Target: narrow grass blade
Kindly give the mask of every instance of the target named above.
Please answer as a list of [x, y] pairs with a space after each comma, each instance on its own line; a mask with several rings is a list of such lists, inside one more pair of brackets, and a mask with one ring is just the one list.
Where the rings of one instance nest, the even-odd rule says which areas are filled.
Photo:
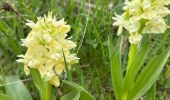
[[149, 92], [150, 93], [146, 93], [148, 94], [148, 99], [151, 100], [156, 100], [156, 81], [153, 86], [151, 88]]
[[16, 40], [13, 39], [15, 38], [8, 34], [11, 32], [13, 31], [10, 29], [10, 28], [4, 21], [0, 20], [0, 28], [1, 28], [0, 32], [2, 32], [7, 39], [7, 43], [8, 41], [7, 45], [8, 43], [9, 45], [12, 49], [13, 51], [16, 55], [20, 54], [20, 49], [19, 48]]
[[64, 60], [65, 65], [67, 76], [69, 81], [72, 81], [72, 77], [68, 67], [65, 55], [63, 50], [62, 49]]

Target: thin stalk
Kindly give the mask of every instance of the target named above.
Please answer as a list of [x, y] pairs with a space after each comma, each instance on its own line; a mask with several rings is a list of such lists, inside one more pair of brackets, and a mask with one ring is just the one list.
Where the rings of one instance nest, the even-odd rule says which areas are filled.
[[38, 90], [40, 94], [40, 100], [51, 100], [51, 88], [52, 88], [50, 83], [44, 80], [41, 76], [38, 70], [33, 68], [31, 69], [31, 73], [34, 84]]
[[156, 82], [155, 82], [150, 91], [149, 96], [149, 100], [155, 100], [156, 98]]
[[64, 52], [64, 50], [62, 49], [64, 60], [65, 65], [66, 69], [67, 76], [69, 81], [72, 81], [72, 77], [67, 64], [66, 58]]
[[45, 91], [43, 93], [41, 90], [41, 100], [51, 100], [51, 84], [49, 83], [45, 83]]
[[[137, 44], [131, 44], [130, 47], [128, 55], [128, 64], [126, 69], [126, 73], [127, 73], [131, 65], [132, 64], [137, 51]], [[128, 93], [128, 89], [127, 91], [123, 85], [123, 89], [122, 98], [121, 99], [123, 100], [127, 100]]]
[[136, 54], [137, 50], [137, 44], [131, 44], [128, 56], [129, 57], [128, 61], [127, 70], [128, 70], [132, 63]]
[[46, 90], [46, 100], [50, 100], [51, 98], [51, 84], [49, 83], [47, 83]]

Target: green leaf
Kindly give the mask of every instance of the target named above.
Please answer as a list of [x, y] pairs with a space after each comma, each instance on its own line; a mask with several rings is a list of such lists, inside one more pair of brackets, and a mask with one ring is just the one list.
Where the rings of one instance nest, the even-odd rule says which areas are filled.
[[123, 89], [124, 93], [123, 94], [125, 99], [127, 96], [128, 92], [134, 83], [135, 78], [139, 70], [144, 63], [147, 56], [150, 50], [150, 41], [146, 41], [140, 49], [139, 47], [137, 51], [136, 49], [136, 54], [132, 56], [134, 56], [134, 57], [132, 61], [132, 63], [129, 67], [127, 71], [125, 76]]
[[[16, 76], [8, 76], [10, 77], [6, 77], [6, 84], [7, 84], [9, 85], [7, 85], [5, 86], [7, 94], [15, 100], [25, 100], [26, 97], [27, 99], [28, 100], [32, 100], [32, 98], [28, 90], [21, 80]], [[13, 83], [14, 84], [9, 84], [7, 83]], [[17, 82], [15, 83], [12, 82]]]
[[10, 97], [10, 96], [3, 94], [0, 93], [0, 100], [15, 100]]
[[73, 91], [86, 91], [84, 88], [77, 84], [73, 82], [65, 80], [62, 81], [65, 87], [67, 87], [68, 90]]
[[81, 92], [80, 100], [95, 100], [94, 97], [93, 97], [86, 91], [81, 91], [80, 94]]
[[141, 72], [137, 78], [135, 83], [134, 84], [134, 85], [128, 96], [129, 99], [127, 100], [132, 100], [138, 98], [144, 94], [146, 93], [146, 92], [153, 84], [157, 79], [159, 75], [163, 69], [164, 65], [165, 67], [166, 62], [170, 55], [170, 46], [169, 48], [158, 56], [154, 56], [148, 63]]
[[79, 100], [80, 96], [80, 92], [78, 91], [74, 91], [72, 92], [71, 92], [63, 96], [62, 96], [60, 100]]
[[170, 77], [170, 66], [168, 66], [165, 74], [167, 76], [165, 77]]
[[43, 94], [46, 94], [44, 93], [43, 93], [44, 91], [43, 90], [45, 89], [44, 86], [45, 83], [43, 79], [41, 78], [40, 74], [37, 69], [32, 69], [34, 68], [30, 69], [31, 71], [30, 70], [33, 80], [33, 81], [36, 87], [39, 91], [42, 91], [42, 95]]
[[123, 80], [123, 78], [121, 66], [121, 48], [120, 50], [121, 46], [122, 38], [121, 36], [118, 40], [117, 44], [114, 48], [112, 42], [110, 38], [108, 39], [109, 49], [110, 61], [111, 71], [112, 83], [116, 97], [117, 100], [120, 100], [122, 92]]
[[64, 80], [62, 81], [64, 85], [68, 90], [72, 92], [73, 91], [79, 91], [80, 93], [80, 100], [95, 100], [95, 98], [88, 93], [83, 87], [73, 82]]
[[31, 69], [31, 73], [33, 80], [33, 81], [40, 94], [41, 98], [41, 100], [50, 100], [51, 96], [51, 84], [50, 83], [45, 81], [41, 76], [38, 70], [33, 68]]

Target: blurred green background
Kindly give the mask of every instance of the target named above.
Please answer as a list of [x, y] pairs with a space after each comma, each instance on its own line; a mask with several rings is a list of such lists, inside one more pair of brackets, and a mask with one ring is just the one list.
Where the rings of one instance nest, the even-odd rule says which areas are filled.
[[[71, 36], [73, 41], [77, 42], [77, 48], [72, 51], [77, 53], [77, 55], [80, 59], [80, 63], [71, 67], [74, 68], [71, 70], [74, 82], [78, 83], [86, 89], [98, 100], [114, 100], [114, 93], [112, 88], [111, 81], [110, 69], [108, 59], [108, 49], [107, 40], [108, 36], [112, 37], [115, 42], [117, 38], [116, 31], [117, 33], [117, 27], [112, 26], [113, 21], [112, 18], [115, 13], [121, 14], [124, 0], [0, 0], [0, 64], [0, 93], [7, 94], [11, 96], [17, 96], [17, 93], [25, 93], [29, 92], [33, 99], [34, 100], [39, 100], [38, 92], [32, 82], [31, 76], [26, 76], [23, 70], [23, 65], [16, 62], [17, 56], [18, 55], [26, 52], [26, 48], [22, 47], [20, 39], [25, 38], [31, 29], [24, 24], [28, 21], [26, 20], [31, 20], [35, 22], [38, 16], [42, 16], [48, 12], [48, 11], [52, 11], [58, 20], [64, 18], [70, 26], [71, 24], [71, 30], [68, 34]], [[153, 97], [157, 100], [170, 100], [170, 58], [166, 65], [164, 70], [155, 84], [146, 95], [141, 98], [149, 100], [154, 100]], [[147, 59], [151, 58], [153, 54], [154, 55], [158, 54], [162, 50], [166, 48], [170, 43], [170, 32], [169, 28], [165, 33], [151, 36], [152, 40], [152, 48], [155, 52], [151, 52]], [[124, 65], [126, 65], [129, 43], [125, 34], [122, 54], [122, 60]], [[62, 91], [61, 87], [55, 89], [52, 91], [60, 91], [57, 95], [62, 95]], [[170, 26], [170, 16], [166, 16], [166, 21]], [[18, 77], [23, 81], [18, 82]], [[20, 87], [23, 87], [24, 89], [19, 90]], [[16, 85], [19, 83], [21, 85]]]

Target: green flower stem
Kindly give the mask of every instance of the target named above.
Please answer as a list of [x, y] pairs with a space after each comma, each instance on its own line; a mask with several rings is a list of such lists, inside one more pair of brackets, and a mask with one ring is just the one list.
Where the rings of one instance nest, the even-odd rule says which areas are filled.
[[29, 70], [31, 70], [31, 74], [33, 79], [34, 84], [38, 90], [39, 91], [41, 100], [51, 100], [51, 91], [52, 85], [48, 82], [43, 79], [40, 74], [38, 70], [33, 68], [31, 69]]
[[131, 44], [128, 56], [129, 57], [128, 61], [127, 70], [128, 70], [132, 63], [134, 59], [135, 55], [137, 51], [137, 44]]
[[46, 87], [45, 91], [46, 89], [45, 94], [46, 95], [42, 95], [41, 93], [41, 100], [51, 100], [51, 84], [49, 83], [44, 84], [47, 85], [44, 87]]
[[[135, 55], [137, 51], [137, 44], [132, 44], [131, 43], [129, 52], [128, 57], [128, 63], [126, 72], [128, 72], [128, 70], [130, 67], [134, 59]], [[121, 100], [127, 100], [128, 92], [129, 91], [124, 90], [124, 92], [122, 96]], [[125, 87], [124, 86], [124, 88], [125, 88]]]

